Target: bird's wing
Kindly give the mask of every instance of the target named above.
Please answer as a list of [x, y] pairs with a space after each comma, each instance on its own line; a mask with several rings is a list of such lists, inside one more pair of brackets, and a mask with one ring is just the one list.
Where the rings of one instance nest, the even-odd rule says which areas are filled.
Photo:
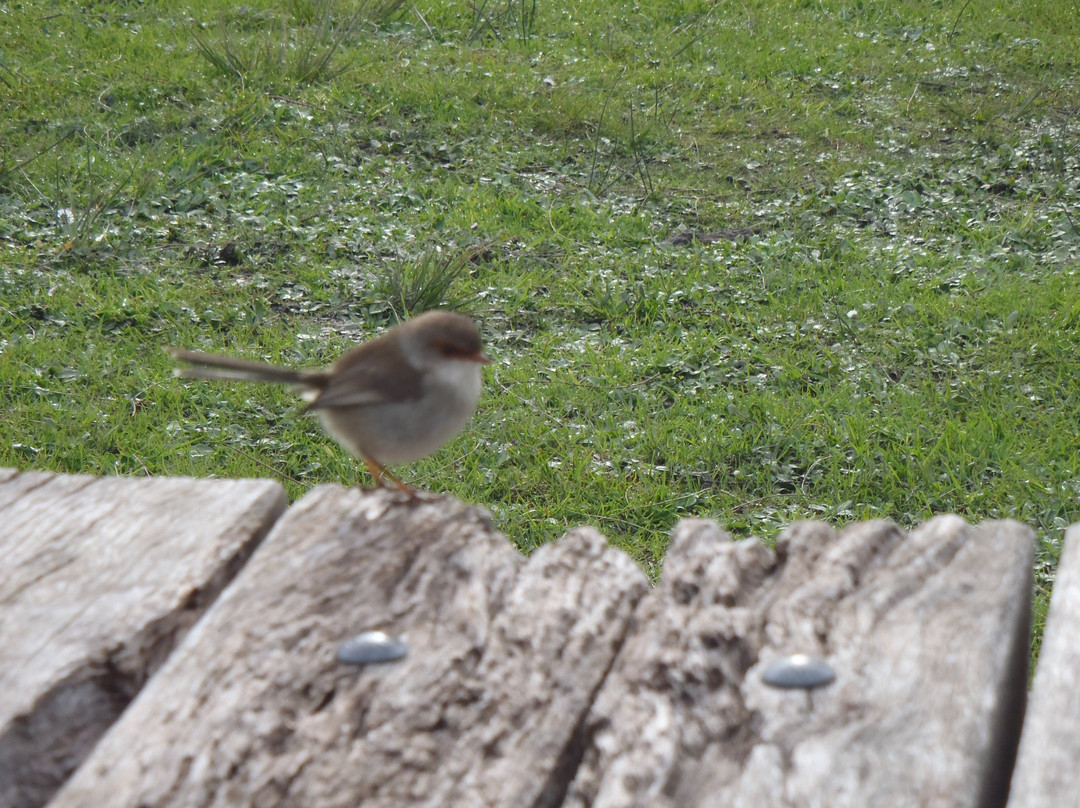
[[326, 374], [327, 384], [309, 405], [308, 410], [342, 407], [368, 406], [385, 403], [411, 400], [419, 397], [422, 389], [422, 381], [419, 373], [407, 360], [396, 341], [387, 340], [385, 336], [359, 346], [341, 357], [330, 372]]

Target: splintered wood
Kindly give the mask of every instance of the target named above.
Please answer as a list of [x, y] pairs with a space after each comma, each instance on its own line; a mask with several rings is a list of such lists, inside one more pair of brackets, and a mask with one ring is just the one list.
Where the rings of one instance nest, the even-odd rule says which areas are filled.
[[43, 804], [69, 775], [226, 584], [287, 504], [282, 487], [269, 481], [205, 481], [176, 478], [129, 479], [14, 472], [0, 469], [0, 807], [30, 808]]
[[[1025, 692], [1033, 533], [1012, 522], [989, 522], [973, 528], [954, 516], [934, 519], [909, 535], [886, 523], [858, 524], [837, 533], [821, 523], [799, 523], [781, 535], [775, 552], [754, 541], [733, 542], [714, 523], [691, 519], [677, 525], [659, 584], [651, 590], [637, 566], [592, 530], [578, 530], [524, 559], [491, 526], [487, 513], [448, 498], [414, 503], [397, 494], [322, 487], [287, 512], [238, 576], [52, 802], [53, 808], [204, 806], [660, 806], [994, 806], [1004, 802]], [[764, 667], [795, 652], [822, 658], [836, 672], [834, 683], [813, 691], [771, 689], [761, 681]], [[336, 648], [354, 634], [375, 629], [403, 638], [409, 653], [398, 662], [356, 668], [336, 661]]]
[[[52, 805], [111, 806], [247, 805], [364, 806], [548, 805], [564, 787], [571, 762], [565, 757], [619, 646], [648, 582], [632, 561], [591, 530], [581, 530], [525, 559], [492, 529], [487, 513], [446, 498], [431, 504], [409, 503], [396, 493], [319, 488], [288, 512], [241, 574]], [[335, 661], [335, 648], [354, 633], [377, 628], [403, 637], [410, 650], [401, 662], [361, 670]]]
[[[638, 606], [636, 630], [627, 640], [587, 720], [584, 734], [592, 739], [564, 804], [571, 806], [986, 806], [1003, 804], [1022, 713], [1027, 660], [1032, 533], [1014, 522], [993, 522], [974, 529], [956, 517], [942, 517], [907, 535], [888, 523], [860, 523], [837, 534], [821, 523], [800, 523], [781, 534], [775, 555], [753, 541], [733, 543], [710, 522], [684, 520], [675, 530], [659, 588]], [[761, 672], [770, 662], [796, 652], [826, 659], [837, 675], [834, 684], [811, 692], [772, 689], [761, 682]]]
[[[253, 481], [118, 480], [0, 471], [0, 808], [42, 805], [120, 713], [120, 717], [50, 806], [404, 805], [569, 806], [1003, 805], [1022, 716], [1026, 680], [1032, 534], [1013, 522], [989, 522], [973, 528], [953, 516], [934, 519], [908, 535], [886, 523], [857, 524], [837, 533], [821, 523], [797, 523], [779, 538], [775, 552], [754, 541], [732, 542], [714, 523], [688, 519], [676, 527], [659, 585], [650, 590], [641, 571], [593, 530], [581, 529], [524, 559], [491, 526], [487, 513], [446, 498], [416, 502], [394, 493], [318, 488], [286, 514], [193, 630], [184, 636], [285, 508], [280, 486]], [[1075, 749], [1075, 691], [1076, 585], [1073, 539], [1062, 567], [1012, 804], [1050, 804], [1076, 789], [1068, 749]], [[336, 661], [336, 647], [353, 635], [373, 628], [403, 638], [409, 651], [399, 662], [357, 668]], [[795, 654], [807, 654], [831, 666], [836, 681], [812, 691], [774, 689], [761, 680], [766, 666]], [[1063, 749], [1064, 760], [1051, 762], [1046, 749]]]

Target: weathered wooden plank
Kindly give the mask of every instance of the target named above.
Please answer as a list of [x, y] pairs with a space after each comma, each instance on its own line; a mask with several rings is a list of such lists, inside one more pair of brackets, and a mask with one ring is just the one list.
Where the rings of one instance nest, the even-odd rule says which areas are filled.
[[1038, 808], [1075, 805], [1080, 797], [1080, 525], [1073, 525], [1066, 533], [1063, 551], [1060, 558], [1023, 731], [1008, 808]]
[[[776, 555], [754, 543], [733, 543], [712, 523], [686, 520], [676, 528], [657, 591], [637, 605], [636, 624], [581, 731], [589, 741], [565, 805], [610, 808], [614, 806], [981, 806], [1002, 805], [1019, 728], [1026, 674], [1033, 533], [1014, 522], [990, 522], [973, 529], [956, 517], [942, 517], [907, 535], [885, 523], [857, 524], [837, 534], [821, 523], [799, 523], [781, 535]], [[824, 657], [836, 671], [836, 682], [812, 693], [771, 689], [761, 682], [762, 669], [773, 660], [796, 651]]]
[[[388, 491], [366, 492], [325, 487], [316, 489], [288, 512], [236, 579], [51, 804], [51, 808], [147, 806], [293, 805], [298, 806], [537, 806], [558, 804], [584, 741], [577, 732], [625, 634], [636, 603], [647, 590], [646, 579], [627, 556], [610, 548], [594, 530], [579, 530], [525, 559], [492, 527], [486, 512], [448, 499], [414, 504]], [[401, 662], [358, 669], [335, 661], [336, 646], [358, 631], [377, 628], [405, 637], [410, 650]]]
[[26, 808], [42, 805], [77, 765], [231, 577], [287, 504], [282, 487], [271, 481], [203, 481], [178, 478], [109, 478], [4, 470], [0, 474], [0, 738], [0, 806]]

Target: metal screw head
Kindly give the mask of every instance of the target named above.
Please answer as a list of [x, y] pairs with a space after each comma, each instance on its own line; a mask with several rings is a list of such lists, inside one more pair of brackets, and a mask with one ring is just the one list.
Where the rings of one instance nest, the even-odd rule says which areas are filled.
[[355, 636], [344, 642], [337, 649], [337, 659], [341, 662], [360, 665], [365, 664], [395, 661], [403, 657], [407, 651], [407, 645], [400, 639], [387, 634], [381, 631], [368, 631]]
[[825, 660], [804, 654], [793, 654], [771, 663], [761, 675], [764, 683], [773, 687], [787, 689], [804, 689], [809, 690], [827, 685], [835, 680], [835, 671]]

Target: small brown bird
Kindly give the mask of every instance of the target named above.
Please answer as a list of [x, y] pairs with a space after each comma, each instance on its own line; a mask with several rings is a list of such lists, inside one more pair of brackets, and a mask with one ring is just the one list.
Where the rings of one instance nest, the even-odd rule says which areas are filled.
[[431, 454], [460, 432], [475, 409], [481, 389], [480, 365], [492, 361], [482, 353], [481, 336], [475, 324], [464, 315], [434, 310], [399, 324], [381, 336], [350, 350], [327, 370], [296, 370], [223, 356], [172, 348], [167, 349], [174, 358], [192, 366], [178, 370], [177, 375], [194, 378], [268, 382], [295, 385], [309, 404], [307, 410], [319, 416], [326, 431], [367, 466], [379, 487], [388, 481], [414, 496], [416, 491], [386, 469], [385, 464], [408, 463]]

